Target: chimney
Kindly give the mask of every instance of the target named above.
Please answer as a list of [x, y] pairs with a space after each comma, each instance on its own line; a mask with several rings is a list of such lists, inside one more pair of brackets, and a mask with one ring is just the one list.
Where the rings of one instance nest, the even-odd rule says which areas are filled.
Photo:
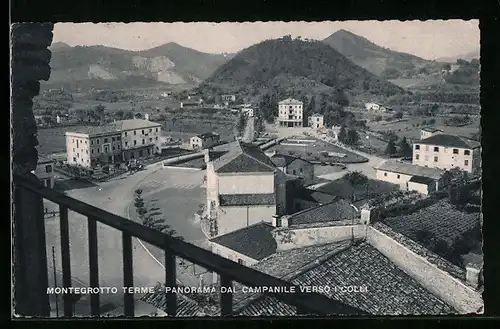
[[466, 279], [467, 283], [477, 289], [479, 287], [480, 283], [480, 279], [481, 271], [480, 267], [477, 263], [471, 262], [466, 265]]
[[360, 215], [361, 213], [361, 220], [362, 224], [366, 225], [370, 224], [372, 215], [372, 209], [369, 205], [368, 202], [361, 207]]
[[149, 120], [149, 114], [146, 113], [145, 116], [145, 120]]

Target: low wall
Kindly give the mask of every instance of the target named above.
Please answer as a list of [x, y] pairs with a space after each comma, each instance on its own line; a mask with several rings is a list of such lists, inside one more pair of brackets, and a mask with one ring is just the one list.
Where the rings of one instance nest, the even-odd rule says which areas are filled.
[[351, 225], [349, 220], [349, 224], [346, 222], [338, 222], [336, 226], [330, 226], [316, 227], [279, 229], [274, 232], [277, 245], [277, 250], [287, 250], [306, 247], [308, 246], [324, 244], [337, 242], [347, 240], [352, 238], [357, 239], [366, 237], [366, 225]]
[[480, 293], [470, 286], [465, 283], [465, 270], [451, 263], [437, 255], [429, 251], [412, 240], [400, 234], [395, 232], [387, 226], [379, 222], [374, 224], [367, 229], [367, 241], [379, 251], [387, 257], [402, 270], [432, 292], [452, 306], [462, 314], [471, 313], [475, 313], [484, 305]]
[[284, 137], [280, 138], [279, 138], [266, 143], [260, 146], [261, 149], [264, 150], [265, 150], [277, 144], [278, 144], [286, 138]]
[[191, 154], [175, 157], [164, 160], [162, 163], [164, 167], [169, 165], [172, 164], [178, 163], [178, 162], [191, 160], [199, 158], [204, 157], [204, 152], [200, 152], [192, 154]]

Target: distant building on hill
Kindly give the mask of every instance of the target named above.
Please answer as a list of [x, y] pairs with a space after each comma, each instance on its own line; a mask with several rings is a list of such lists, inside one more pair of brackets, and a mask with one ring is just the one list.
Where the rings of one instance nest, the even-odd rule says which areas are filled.
[[313, 128], [314, 129], [322, 129], [324, 126], [324, 116], [320, 114], [316, 113], [315, 113], [308, 118], [309, 127]]
[[203, 99], [199, 97], [193, 96], [188, 96], [186, 100], [181, 101], [180, 106], [180, 108], [195, 108], [201, 106], [203, 103]]
[[385, 107], [382, 106], [376, 103], [366, 103], [365, 106], [366, 110], [370, 111], [379, 112], [384, 112], [386, 111]]
[[303, 127], [303, 102], [296, 100], [292, 98], [288, 98], [279, 102], [278, 109], [278, 122], [279, 126], [284, 127]]
[[218, 133], [212, 132], [209, 132], [197, 135], [190, 138], [190, 148], [194, 150], [199, 150], [207, 148], [209, 148], [220, 143], [220, 136]]
[[426, 127], [421, 129], [420, 138], [421, 139], [425, 139], [432, 136], [443, 133], [443, 131], [439, 129], [431, 127]]

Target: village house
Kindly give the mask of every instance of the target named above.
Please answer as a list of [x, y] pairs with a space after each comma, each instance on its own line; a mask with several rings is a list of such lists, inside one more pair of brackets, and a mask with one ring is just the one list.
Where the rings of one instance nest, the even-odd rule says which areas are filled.
[[50, 159], [43, 156], [39, 156], [38, 159], [37, 166], [33, 174], [42, 182], [45, 187], [53, 188], [55, 183], [54, 170], [54, 161]]
[[416, 165], [447, 170], [458, 168], [472, 174], [479, 174], [481, 163], [481, 154], [480, 143], [475, 141], [464, 138], [459, 136], [442, 134], [436, 134], [416, 142], [413, 145], [413, 156], [412, 163]]
[[387, 160], [373, 168], [376, 170], [376, 178], [379, 180], [399, 185], [402, 190], [410, 190], [419, 192], [425, 195], [443, 188], [449, 184], [449, 174], [447, 174], [445, 170], [415, 165], [398, 161]]
[[307, 186], [313, 183], [315, 179], [314, 172], [314, 165], [308, 161], [295, 157], [288, 155], [276, 154], [276, 151], [270, 158], [271, 160], [277, 168], [286, 174], [295, 176], [301, 178], [303, 186]]
[[[318, 292], [339, 302], [338, 309], [332, 310], [332, 314], [344, 315], [355, 314], [360, 311], [373, 315], [427, 315], [462, 314], [482, 312], [484, 305], [482, 299], [481, 260], [460, 267], [427, 249], [405, 228], [410, 227], [418, 228], [420, 220], [396, 220], [389, 225], [378, 220], [377, 210], [368, 204], [357, 207], [344, 200], [340, 199], [323, 205], [287, 216], [275, 216], [271, 224], [260, 222], [227, 234], [211, 239], [212, 250], [223, 257], [298, 286], [330, 287]], [[298, 310], [270, 296], [244, 291], [245, 286], [234, 282], [233, 311], [235, 315], [250, 316], [295, 316]], [[144, 297], [156, 307], [165, 310], [165, 291], [160, 289]], [[468, 218], [464, 227], [461, 223], [465, 223], [460, 216], [454, 216], [454, 225], [458, 225], [460, 230], [469, 228], [478, 219]], [[449, 228], [433, 225], [435, 234], [450, 234]], [[441, 207], [438, 203], [430, 212], [433, 217], [442, 216]], [[360, 295], [354, 299], [353, 294]]]
[[236, 101], [236, 95], [232, 94], [227, 94], [229, 95], [221, 95], [221, 99], [222, 101], [226, 106]]
[[378, 112], [384, 112], [386, 111], [385, 107], [382, 106], [376, 103], [365, 103], [365, 109], [369, 111]]
[[254, 109], [250, 107], [245, 107], [241, 109], [241, 113], [242, 113], [248, 116], [249, 117], [253, 117], [254, 115]]
[[66, 132], [66, 139], [67, 161], [69, 165], [77, 165], [85, 167], [93, 167], [99, 163], [113, 163], [152, 156], [155, 152], [156, 144], [161, 133], [161, 124], [141, 119], [129, 119], [115, 122], [101, 126], [84, 127], [71, 132]]
[[439, 129], [431, 127], [426, 127], [421, 129], [420, 138], [421, 139], [425, 139], [432, 136], [443, 133], [443, 131]]
[[207, 191], [207, 215], [216, 223], [217, 229], [216, 235], [222, 235], [262, 221], [271, 222], [272, 216], [286, 213], [291, 209], [287, 196], [290, 190], [294, 188], [297, 181], [297, 177], [288, 176], [276, 167], [269, 157], [257, 146], [236, 141], [228, 145], [229, 152], [216, 159], [211, 159], [209, 150], [206, 150], [205, 161], [207, 165], [206, 173]]
[[213, 147], [214, 145], [218, 145], [220, 142], [220, 136], [218, 133], [212, 132], [208, 132], [201, 134], [197, 135], [190, 138], [190, 148], [194, 150], [199, 150]]
[[309, 126], [310, 127], [314, 129], [322, 129], [324, 126], [324, 116], [320, 114], [315, 113], [308, 118], [308, 122]]
[[186, 109], [187, 108], [196, 108], [200, 107], [203, 103], [203, 99], [199, 97], [189, 95], [186, 100], [181, 101], [180, 106], [180, 108]]
[[292, 98], [288, 98], [279, 102], [278, 109], [278, 125], [281, 127], [303, 127], [303, 102], [296, 100]]
[[162, 154], [163, 150], [166, 150], [174, 148], [180, 148], [182, 144], [182, 139], [178, 139], [170, 137], [164, 136], [159, 136], [158, 139], [155, 144], [155, 153], [160, 154]]

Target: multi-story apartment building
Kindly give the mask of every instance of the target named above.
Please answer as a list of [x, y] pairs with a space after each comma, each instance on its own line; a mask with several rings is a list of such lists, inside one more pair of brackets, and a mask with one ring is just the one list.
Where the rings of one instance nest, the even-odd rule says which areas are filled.
[[114, 163], [153, 155], [155, 151], [155, 146], [161, 131], [161, 124], [146, 120], [136, 119], [117, 121], [106, 125], [93, 127], [87, 127], [71, 132], [66, 132], [66, 140], [67, 160], [69, 165], [78, 165], [86, 167], [92, 167], [100, 163]]
[[120, 121], [120, 129], [122, 144], [122, 155], [124, 161], [151, 156], [155, 153], [155, 146], [161, 134], [161, 124], [147, 120], [135, 119], [127, 120]]
[[278, 117], [278, 122], [279, 126], [286, 127], [303, 127], [303, 102], [290, 98], [284, 100], [279, 102]]
[[314, 129], [322, 129], [324, 126], [324, 116], [320, 114], [316, 113], [315, 113], [308, 118], [309, 127], [313, 128]]
[[412, 163], [416, 165], [447, 170], [457, 168], [473, 174], [479, 173], [481, 162], [481, 156], [480, 143], [459, 136], [442, 134], [437, 134], [421, 140], [413, 144], [413, 156]]
[[66, 132], [66, 139], [67, 161], [69, 165], [77, 165], [85, 167], [92, 167], [100, 163], [113, 163], [117, 161], [121, 161], [121, 146], [120, 133], [114, 123], [109, 125], [92, 127], [85, 127], [72, 132]]

